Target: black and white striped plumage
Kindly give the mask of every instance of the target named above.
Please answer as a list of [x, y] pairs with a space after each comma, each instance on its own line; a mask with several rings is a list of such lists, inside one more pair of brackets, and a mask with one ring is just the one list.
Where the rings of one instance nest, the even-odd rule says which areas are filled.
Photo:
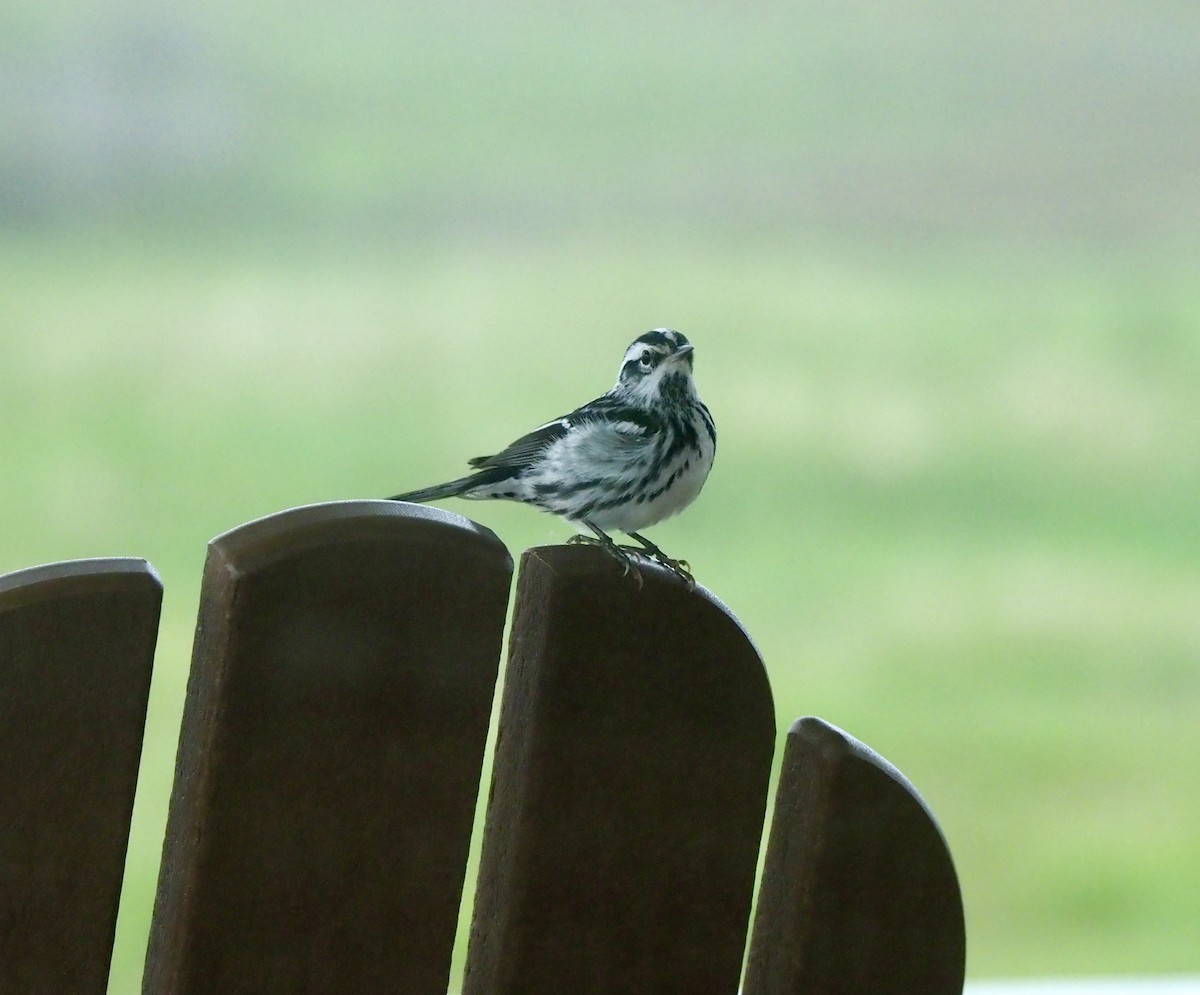
[[[575, 541], [595, 541], [631, 568], [625, 550], [649, 555], [691, 581], [686, 563], [671, 559], [637, 533], [685, 509], [699, 493], [714, 462], [716, 435], [713, 419], [696, 392], [692, 376], [693, 348], [681, 332], [661, 327], [640, 335], [626, 350], [616, 383], [607, 393], [517, 439], [498, 454], [469, 460], [476, 472], [450, 482], [396, 496], [393, 500], [425, 502], [453, 496], [471, 499], [506, 499], [525, 503], [588, 527], [596, 538], [575, 537]], [[617, 546], [606, 533], [616, 529], [639, 541], [641, 547]]]

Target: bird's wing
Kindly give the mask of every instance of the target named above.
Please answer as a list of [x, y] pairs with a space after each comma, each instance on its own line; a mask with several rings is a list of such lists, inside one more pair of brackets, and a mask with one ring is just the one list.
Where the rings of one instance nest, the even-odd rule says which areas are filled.
[[516, 440], [496, 455], [477, 457], [468, 461], [470, 466], [481, 469], [501, 466], [522, 471], [536, 462], [548, 447], [571, 431], [585, 427], [607, 429], [609, 442], [621, 448], [641, 445], [660, 427], [658, 418], [650, 413], [630, 406], [609, 395], [605, 395], [580, 407], [568, 414], [542, 425]]
[[533, 464], [548, 446], [565, 435], [572, 426], [574, 415], [566, 415], [545, 424], [518, 438], [499, 453], [489, 456], [481, 456], [468, 460], [469, 465], [479, 469], [500, 466], [516, 468], [523, 468]]

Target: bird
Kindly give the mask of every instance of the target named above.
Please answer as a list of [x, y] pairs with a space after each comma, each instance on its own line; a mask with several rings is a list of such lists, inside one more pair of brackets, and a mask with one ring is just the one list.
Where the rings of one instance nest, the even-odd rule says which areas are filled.
[[[693, 379], [694, 347], [678, 329], [654, 328], [638, 336], [624, 352], [616, 381], [607, 392], [562, 416], [538, 426], [493, 455], [468, 460], [474, 472], [448, 482], [396, 495], [388, 500], [422, 503], [449, 498], [513, 500], [556, 515], [592, 533], [574, 535], [568, 542], [598, 545], [643, 586], [634, 558], [647, 558], [661, 564], [694, 589], [695, 581], [688, 561], [671, 558], [640, 532], [686, 509], [700, 493], [714, 462], [717, 434], [713, 417], [699, 396]], [[618, 544], [609, 533], [618, 530], [640, 545]]]

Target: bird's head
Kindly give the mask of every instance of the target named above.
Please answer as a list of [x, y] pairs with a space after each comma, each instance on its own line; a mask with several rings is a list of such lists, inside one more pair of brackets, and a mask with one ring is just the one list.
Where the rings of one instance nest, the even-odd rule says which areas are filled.
[[629, 401], [642, 407], [685, 402], [696, 395], [692, 377], [694, 348], [681, 332], [667, 328], [657, 328], [642, 334], [626, 349], [614, 390]]

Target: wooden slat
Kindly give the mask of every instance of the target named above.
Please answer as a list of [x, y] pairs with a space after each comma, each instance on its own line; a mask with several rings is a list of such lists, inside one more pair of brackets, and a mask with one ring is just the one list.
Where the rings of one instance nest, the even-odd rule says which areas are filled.
[[641, 591], [598, 549], [559, 545], [529, 550], [522, 562], [464, 990], [465, 995], [644, 992], [731, 995], [737, 991], [776, 730], [771, 695], [761, 660], [733, 616], [703, 590], [692, 592], [662, 569], [646, 566]]
[[385, 502], [348, 502], [288, 511], [226, 533], [210, 545], [144, 983], [146, 993], [445, 993], [513, 566], [495, 535], [447, 512]]
[[103, 993], [106, 988], [142, 740], [162, 594], [159, 578], [143, 559], [102, 559], [59, 563], [0, 577], [0, 991], [27, 993]]
[[744, 990], [749, 995], [960, 995], [964, 984], [965, 942], [963, 907], [953, 863], [937, 823], [911, 784], [886, 760], [850, 736], [818, 718], [797, 719], [789, 731], [763, 875]]

